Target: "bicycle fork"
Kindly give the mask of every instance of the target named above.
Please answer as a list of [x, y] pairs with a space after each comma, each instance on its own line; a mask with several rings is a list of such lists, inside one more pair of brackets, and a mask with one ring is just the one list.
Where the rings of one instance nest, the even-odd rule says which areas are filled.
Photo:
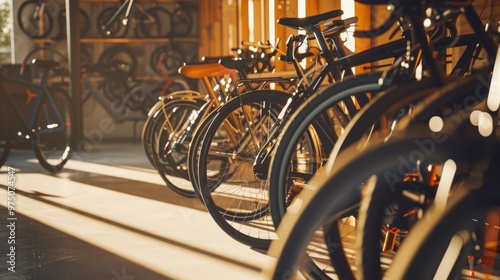
[[[276, 122], [272, 127], [266, 141], [261, 148], [258, 153], [255, 159], [253, 166], [253, 170], [255, 174], [259, 179], [266, 180], [268, 176], [268, 174], [271, 158], [272, 151], [275, 149], [276, 141], [275, 141], [278, 137], [282, 125], [287, 118], [288, 120], [289, 110], [295, 107], [291, 104], [298, 103], [300, 102], [294, 102], [294, 98], [290, 97], [284, 107], [280, 113]], [[298, 98], [297, 101], [301, 100], [301, 98]]]

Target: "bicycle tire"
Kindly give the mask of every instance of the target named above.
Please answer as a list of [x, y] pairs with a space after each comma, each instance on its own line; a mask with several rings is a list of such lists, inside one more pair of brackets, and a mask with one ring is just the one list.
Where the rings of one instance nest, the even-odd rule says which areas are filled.
[[[80, 30], [79, 34], [81, 38], [85, 37], [89, 32], [91, 26], [90, 19], [87, 13], [83, 9], [79, 8], [79, 30]], [[66, 10], [62, 9], [58, 17], [59, 33], [57, 37], [60, 38], [65, 38], [67, 37], [66, 16]]]
[[[198, 92], [191, 90], [186, 90], [182, 91], [178, 91], [173, 94], [168, 94], [171, 96], [163, 96], [151, 107], [147, 113], [147, 119], [146, 119], [141, 132], [141, 143], [142, 141], [144, 151], [151, 165], [154, 166], [151, 138], [151, 134], [154, 129], [153, 128], [154, 121], [153, 120], [154, 117], [165, 103], [174, 100], [192, 97], [196, 99], [202, 94]], [[188, 96], [190, 97], [183, 97]]]
[[0, 138], [0, 167], [2, 167], [5, 163], [10, 153], [11, 146], [10, 141], [7, 140], [9, 139], [4, 139], [2, 138], [4, 137]]
[[159, 6], [154, 7], [146, 10], [147, 14], [154, 18], [154, 22], [150, 23], [147, 15], [142, 14], [141, 18], [139, 20], [140, 30], [144, 37], [151, 38], [167, 38], [172, 31], [172, 16], [170, 12], [166, 9]]
[[[149, 111], [159, 99], [160, 97], [165, 96], [169, 96], [173, 93], [180, 93], [185, 92], [191, 95], [195, 92], [199, 94], [198, 92], [190, 90], [190, 88], [188, 84], [185, 80], [176, 78], [172, 80], [168, 87], [167, 84], [163, 85], [157, 84], [155, 88], [151, 88], [147, 86], [147, 84], [143, 87], [142, 91], [145, 92], [145, 97], [142, 102], [140, 106], [142, 112], [145, 116]], [[189, 100], [189, 97], [184, 98]]]
[[[385, 275], [389, 279], [428, 279], [432, 278], [439, 279], [457, 279], [463, 275], [461, 271], [465, 265], [468, 255], [475, 254], [476, 249], [469, 245], [468, 239], [474, 239], [472, 232], [481, 225], [474, 221], [479, 217], [484, 216], [490, 210], [498, 211], [500, 205], [498, 198], [500, 194], [497, 187], [483, 186], [469, 192], [464, 191], [451, 197], [445, 213], [437, 213], [429, 211], [425, 217], [415, 226], [405, 242], [412, 243], [413, 247], [402, 245], [391, 266]], [[449, 271], [449, 275], [436, 275], [448, 248], [457, 236], [459, 245], [463, 246], [456, 257], [452, 267]], [[498, 182], [498, 162], [495, 173], [490, 175]], [[448, 256], [447, 262], [451, 261]]]
[[[321, 90], [306, 100], [291, 117], [284, 127], [276, 143], [276, 149], [271, 159], [269, 174], [269, 183], [271, 187], [269, 191], [270, 207], [274, 225], [277, 228], [286, 210], [286, 203], [285, 199], [286, 195], [289, 191], [290, 185], [287, 183], [289, 178], [288, 173], [293, 171], [288, 167], [290, 162], [294, 149], [302, 134], [311, 125], [313, 125], [317, 118], [321, 118], [323, 113], [345, 99], [368, 93], [375, 93], [383, 89], [383, 86], [378, 84], [381, 73], [366, 74], [368, 75], [355, 76], [343, 82]], [[316, 155], [307, 155], [306, 158], [313, 158], [306, 162], [316, 163], [317, 168], [309, 171], [313, 172], [323, 165], [323, 158], [328, 158], [330, 152], [336, 140], [341, 135], [337, 135], [332, 141], [330, 148], [322, 149], [328, 152], [320, 157], [319, 161], [315, 161]], [[339, 125], [344, 128], [356, 112], [348, 112], [344, 120], [339, 120]], [[296, 171], [297, 178], [305, 181], [305, 177], [310, 177], [313, 175], [305, 169], [300, 173]], [[326, 137], [322, 137], [326, 141], [330, 140]]]
[[[74, 113], [72, 101], [67, 93], [62, 88], [51, 88], [50, 93], [52, 100], [51, 102], [46, 94], [35, 118], [35, 123], [33, 128], [34, 142], [34, 149], [36, 157], [43, 168], [52, 173], [56, 173], [60, 171], [66, 162], [70, 159], [74, 146], [75, 138]], [[48, 132], [41, 131], [44, 127], [48, 129]], [[58, 114], [63, 120], [57, 120]], [[58, 131], [61, 125], [64, 128], [60, 131]], [[57, 121], [63, 121], [63, 124], [57, 123]], [[53, 110], [56, 105], [57, 110]]]
[[128, 85], [127, 80], [125, 76], [122, 77], [118, 75], [114, 76], [110, 75], [104, 79], [99, 85], [99, 87], [102, 91], [103, 95], [105, 96], [108, 101], [114, 104], [118, 104], [125, 105], [123, 103], [126, 96], [130, 90], [130, 88]]
[[158, 100], [157, 94], [153, 91], [147, 88], [141, 83], [137, 83], [131, 87], [129, 91], [125, 93], [126, 97], [125, 100], [126, 100], [124, 104], [132, 111], [138, 111], [145, 112], [149, 111], [149, 108], [145, 108], [146, 103], [150, 104], [153, 102]]
[[[383, 172], [395, 172], [387, 175], [401, 176], [398, 169], [402, 163], [400, 158], [409, 159], [404, 163], [414, 166], [416, 158], [410, 155], [419, 149], [416, 140], [433, 139], [426, 126], [414, 126], [410, 132], [400, 137], [393, 136], [388, 142], [373, 146], [359, 154], [355, 147], [350, 147], [339, 154], [335, 170], [329, 174], [324, 170], [316, 174], [309, 183], [314, 189], [305, 189], [297, 196], [302, 202], [300, 209], [287, 212], [282, 221], [283, 226], [278, 227], [279, 239], [271, 244], [268, 254], [277, 259], [266, 273], [270, 279], [277, 279], [285, 276], [289, 277], [295, 273], [300, 265], [300, 258], [307, 249], [307, 245], [316, 231], [323, 223], [341, 219], [356, 210], [361, 198], [361, 186], [374, 174], [383, 174]], [[446, 158], [464, 156], [463, 147], [461, 141], [445, 141], [446, 143], [435, 142], [436, 150], [431, 154], [422, 154], [421, 160], [442, 160]], [[343, 243], [333, 240], [327, 245], [339, 250], [345, 249]], [[469, 154], [474, 152], [468, 150]]]
[[[46, 9], [42, 10], [43, 20], [42, 28], [36, 18], [33, 18], [38, 7], [38, 1], [34, 0], [30, 0], [22, 3], [18, 10], [17, 17], [18, 23], [20, 28], [24, 34], [31, 38], [36, 39], [43, 38], [47, 37], [52, 29], [53, 24], [53, 20], [51, 16]], [[44, 4], [41, 5], [44, 6]]]
[[[189, 146], [187, 164], [188, 162], [188, 176], [191, 183], [195, 192], [197, 198], [203, 203], [202, 193], [201, 193], [199, 181], [199, 164], [200, 150], [204, 139], [205, 139], [207, 131], [213, 120], [217, 116], [218, 112], [217, 110], [212, 110], [204, 119], [200, 121]], [[207, 106], [212, 106], [212, 103], [207, 103], [199, 112], [205, 112], [211, 109]], [[226, 172], [223, 168], [219, 172]], [[222, 162], [220, 165], [225, 166]], [[217, 172], [214, 176], [218, 176]]]
[[[269, 129], [290, 96], [290, 94], [278, 91], [268, 90], [263, 90], [246, 93], [234, 98], [218, 109], [218, 113], [208, 129], [200, 150], [199, 165], [199, 186], [204, 204], [214, 220], [229, 236], [242, 243], [257, 248], [265, 249], [275, 237], [272, 222], [270, 218], [266, 182], [253, 176], [252, 166], [263, 139], [267, 136], [265, 129]], [[230, 130], [239, 122], [239, 129], [246, 129], [233, 134], [237, 142], [249, 135], [249, 143], [241, 146], [242, 151], [236, 153], [235, 148], [225, 137], [237, 130]], [[224, 158], [232, 166], [206, 166], [215, 158]], [[229, 172], [225, 172], [216, 178], [211, 175], [211, 170], [223, 170], [229, 168]], [[217, 139], [216, 134], [224, 137]], [[239, 186], [241, 182], [243, 186]]]
[[159, 100], [158, 102], [153, 105], [147, 115], [148, 116], [143, 126], [141, 133], [141, 142], [145, 153], [148, 160], [153, 167], [155, 167], [154, 165], [154, 161], [152, 153], [152, 149], [151, 136], [155, 122], [153, 121], [154, 116], [163, 105], [164, 100]]
[[[380, 260], [381, 250], [376, 241], [376, 232], [380, 231], [381, 224], [385, 227], [396, 224], [396, 228], [403, 227], [405, 237], [416, 219], [410, 215], [404, 214], [404, 218], [397, 214], [407, 205], [417, 208], [421, 214], [429, 206], [423, 203], [419, 206], [405, 198], [401, 192], [403, 190], [407, 193], [425, 197], [425, 201], [432, 201], [435, 188], [417, 180], [407, 180], [394, 188], [389, 189], [379, 188], [365, 192], [362, 203], [367, 211], [361, 211], [359, 217], [360, 223], [357, 240], [359, 240], [358, 255], [363, 256], [359, 260], [359, 276], [364, 277], [370, 275], [370, 277], [381, 278], [383, 273], [381, 267]], [[480, 71], [466, 79], [462, 79], [443, 88], [435, 89], [431, 88], [425, 93], [419, 96], [429, 96], [417, 104], [412, 113], [402, 120], [399, 126], [406, 126], [410, 123], [426, 123], [432, 116], [449, 116], [456, 125], [465, 121], [458, 121], [459, 116], [466, 116], [482, 101], [478, 97], [475, 103], [471, 97], [478, 96], [485, 97], [487, 88], [484, 84], [489, 75], [489, 70], [485, 73]], [[421, 169], [419, 178], [430, 178], [425, 168]], [[464, 109], [456, 104], [467, 104]], [[463, 177], [467, 174], [459, 174], [454, 177]], [[457, 170], [468, 170], [462, 167]], [[386, 210], [389, 204], [391, 211]], [[410, 210], [416, 213], [415, 209]], [[412, 96], [418, 96], [418, 93]]]
[[120, 45], [116, 45], [106, 49], [99, 57], [98, 60], [98, 64], [106, 65], [111, 70], [130, 76], [136, 71], [137, 65], [137, 60], [136, 53], [126, 46]]
[[[0, 119], [2, 120], [0, 123], [0, 168], [4, 165], [9, 155], [12, 143], [11, 126], [9, 119], [9, 108], [5, 108], [5, 103], [1, 104], [2, 110], [0, 110]], [[0, 89], [3, 90], [3, 88]]]
[[121, 38], [125, 37], [128, 32], [128, 25], [123, 25], [121, 20], [122, 16], [121, 15], [119, 19], [115, 20], [108, 30], [105, 30], [105, 26], [108, 22], [113, 16], [118, 9], [118, 7], [109, 7], [102, 10], [98, 15], [96, 21], [97, 30], [102, 37], [109, 38]]
[[189, 197], [194, 197], [195, 195], [191, 184], [188, 180], [186, 160], [187, 160], [187, 147], [183, 147], [189, 144], [189, 142], [178, 142], [190, 126], [191, 119], [196, 116], [202, 105], [201, 102], [182, 100], [177, 100], [166, 103], [157, 113], [153, 118], [155, 123], [151, 130], [152, 152], [154, 165], [161, 177], [168, 187], [178, 194]]
[[179, 5], [172, 13], [172, 26], [175, 28], [172, 28], [171, 36], [180, 37], [186, 37], [191, 33], [193, 25], [193, 18], [191, 10], [187, 8], [183, 5]]
[[183, 64], [185, 61], [185, 55], [178, 47], [171, 43], [158, 47], [152, 52], [150, 59], [150, 64], [151, 68], [157, 73], [161, 75], [173, 76], [173, 75], [177, 74], [178, 70]]

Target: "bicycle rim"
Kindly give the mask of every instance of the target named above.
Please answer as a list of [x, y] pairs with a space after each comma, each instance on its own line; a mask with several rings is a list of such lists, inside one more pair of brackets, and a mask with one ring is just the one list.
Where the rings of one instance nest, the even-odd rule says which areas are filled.
[[44, 7], [44, 4], [38, 5], [37, 1], [27, 1], [22, 4], [19, 9], [18, 14], [18, 22], [21, 29], [28, 37], [33, 38], [42, 38], [47, 37], [50, 32], [52, 28], [53, 20], [51, 16], [48, 13], [46, 9], [42, 9], [39, 7]]
[[195, 195], [187, 173], [187, 156], [190, 139], [187, 135], [192, 128], [191, 126], [197, 116], [202, 104], [189, 101], [180, 100], [173, 102], [168, 102], [162, 109], [158, 110], [154, 120], [155, 124], [152, 130], [152, 138], [153, 148], [152, 152], [155, 165], [160, 175], [170, 189], [184, 196], [192, 197]]

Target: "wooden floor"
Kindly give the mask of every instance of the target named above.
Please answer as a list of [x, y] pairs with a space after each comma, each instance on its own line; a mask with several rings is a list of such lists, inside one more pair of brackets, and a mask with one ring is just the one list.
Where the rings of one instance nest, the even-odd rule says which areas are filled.
[[[39, 166], [31, 151], [14, 151], [0, 173], [0, 264], [0, 279], [103, 279], [107, 280], [172, 279], [261, 279], [261, 267], [269, 260], [267, 256], [235, 241], [220, 230], [199, 201], [178, 195], [168, 189], [146, 159], [140, 143], [134, 144], [105, 144], [94, 146], [91, 151], [76, 154], [61, 173], [52, 176]], [[15, 220], [8, 220], [7, 205], [7, 166], [14, 167], [16, 171]], [[15, 272], [8, 271], [9, 264], [5, 267], [10, 249], [6, 244], [10, 233], [15, 241]], [[4, 225], [15, 222], [14, 234]]]

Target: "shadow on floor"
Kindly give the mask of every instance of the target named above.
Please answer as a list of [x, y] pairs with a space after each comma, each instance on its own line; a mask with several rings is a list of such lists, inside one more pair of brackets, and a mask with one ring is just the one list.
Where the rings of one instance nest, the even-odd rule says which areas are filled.
[[[17, 219], [15, 223], [15, 244], [8, 245], [4, 242], [10, 234], [10, 229], [5, 226], [0, 226], [0, 234], [3, 238], [0, 253], [0, 261], [2, 269], [0, 273], [0, 279], [8, 280], [34, 279], [49, 280], [85, 280], [92, 279], [115, 280], [127, 280], [142, 279], [162, 280], [169, 279], [134, 263], [47, 226], [20, 214], [16, 213]], [[8, 270], [11, 265], [7, 263], [10, 253], [10, 246], [15, 246], [15, 273]], [[1, 217], [6, 217], [7, 209], [0, 206]]]

